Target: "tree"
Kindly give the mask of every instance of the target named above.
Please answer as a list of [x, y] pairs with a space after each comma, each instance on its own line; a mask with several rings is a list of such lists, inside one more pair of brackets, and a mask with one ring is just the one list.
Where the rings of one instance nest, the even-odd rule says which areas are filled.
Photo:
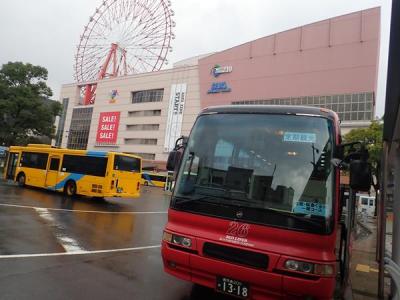
[[354, 129], [344, 136], [344, 143], [360, 141], [366, 143], [369, 154], [369, 161], [371, 165], [372, 174], [375, 179], [373, 182], [373, 186], [377, 196], [380, 185], [381, 158], [383, 149], [383, 122], [377, 120], [372, 122], [368, 128]]
[[42, 137], [53, 138], [55, 116], [59, 114], [61, 107], [60, 103], [49, 99], [52, 95], [52, 91], [46, 84], [48, 73], [46, 69], [40, 66], [35, 66], [29, 63], [25, 64], [21, 62], [10, 62], [3, 65], [0, 71], [0, 145], [23, 145], [30, 141]]

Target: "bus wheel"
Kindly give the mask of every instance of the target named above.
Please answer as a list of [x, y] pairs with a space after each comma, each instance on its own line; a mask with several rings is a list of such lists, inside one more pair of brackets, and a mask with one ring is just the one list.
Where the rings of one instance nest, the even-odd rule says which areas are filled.
[[68, 181], [65, 185], [64, 189], [64, 193], [68, 196], [71, 196], [69, 197], [76, 195], [76, 191], [77, 191], [76, 185], [74, 181]]
[[24, 173], [20, 173], [17, 178], [18, 185], [21, 187], [24, 187], [25, 185], [26, 179], [26, 175]]

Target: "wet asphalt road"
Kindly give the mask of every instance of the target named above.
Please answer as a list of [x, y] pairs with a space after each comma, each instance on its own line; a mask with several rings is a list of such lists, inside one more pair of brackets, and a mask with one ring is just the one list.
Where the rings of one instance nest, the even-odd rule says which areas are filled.
[[[107, 199], [102, 201], [83, 197], [73, 199], [67, 198], [60, 194], [32, 188], [21, 188], [0, 180], [0, 299], [163, 299], [167, 300], [200, 299], [229, 299], [211, 291], [180, 280], [164, 273], [159, 248], [163, 228], [166, 222], [169, 197], [161, 189], [155, 188], [142, 189], [142, 196], [138, 199]], [[70, 253], [79, 251], [86, 254], [48, 256], [52, 253]], [[124, 251], [96, 253], [95, 250], [126, 249]], [[143, 249], [127, 249], [126, 248], [146, 247]]]

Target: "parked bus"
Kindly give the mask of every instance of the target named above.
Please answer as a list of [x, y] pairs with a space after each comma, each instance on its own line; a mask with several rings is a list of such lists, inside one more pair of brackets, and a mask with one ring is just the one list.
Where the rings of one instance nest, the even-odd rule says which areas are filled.
[[[353, 220], [351, 216], [347, 218], [345, 224], [340, 224], [339, 167], [345, 164], [342, 159], [343, 147], [340, 143], [340, 129], [337, 114], [329, 110], [308, 107], [290, 106], [224, 106], [207, 108], [198, 117], [186, 142], [178, 143], [169, 156], [167, 166], [169, 170], [177, 169], [177, 176], [162, 241], [162, 255], [165, 271], [181, 279], [193, 282], [243, 299], [332, 299], [338, 277], [342, 294], [346, 286], [349, 269], [350, 244]], [[350, 162], [352, 188], [369, 189], [368, 179], [370, 175], [365, 155], [358, 159]]]
[[4, 174], [5, 179], [17, 181], [20, 186], [33, 186], [50, 190], [63, 192], [70, 196], [81, 195], [95, 197], [140, 197], [141, 164], [141, 158], [133, 155], [114, 152], [93, 151], [64, 149], [60, 148], [54, 148], [49, 145], [35, 144], [30, 144], [25, 147], [15, 146], [9, 147], [7, 162]]
[[143, 172], [142, 175], [142, 185], [149, 186], [153, 186], [160, 187], [164, 188], [167, 180], [167, 175], [165, 174], [153, 173], [147, 172]]

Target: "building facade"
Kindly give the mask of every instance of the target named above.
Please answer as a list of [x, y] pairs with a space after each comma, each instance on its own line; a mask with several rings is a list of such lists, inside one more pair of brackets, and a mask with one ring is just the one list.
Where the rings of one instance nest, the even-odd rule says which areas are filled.
[[335, 110], [342, 121], [342, 133], [347, 133], [350, 129], [368, 126], [374, 117], [375, 109], [378, 63], [380, 19], [380, 8], [374, 8], [306, 25], [252, 41], [223, 51], [184, 60], [175, 64], [171, 69], [122, 77], [103, 79], [97, 83], [95, 104], [83, 105], [80, 90], [81, 86], [77, 84], [62, 85], [61, 96], [64, 109], [59, 122], [57, 144], [67, 148], [97, 150], [111, 150], [140, 154], [144, 159], [164, 161], [178, 136], [188, 135], [199, 111], [208, 106], [233, 104], [238, 105], [249, 104], [310, 105]]

